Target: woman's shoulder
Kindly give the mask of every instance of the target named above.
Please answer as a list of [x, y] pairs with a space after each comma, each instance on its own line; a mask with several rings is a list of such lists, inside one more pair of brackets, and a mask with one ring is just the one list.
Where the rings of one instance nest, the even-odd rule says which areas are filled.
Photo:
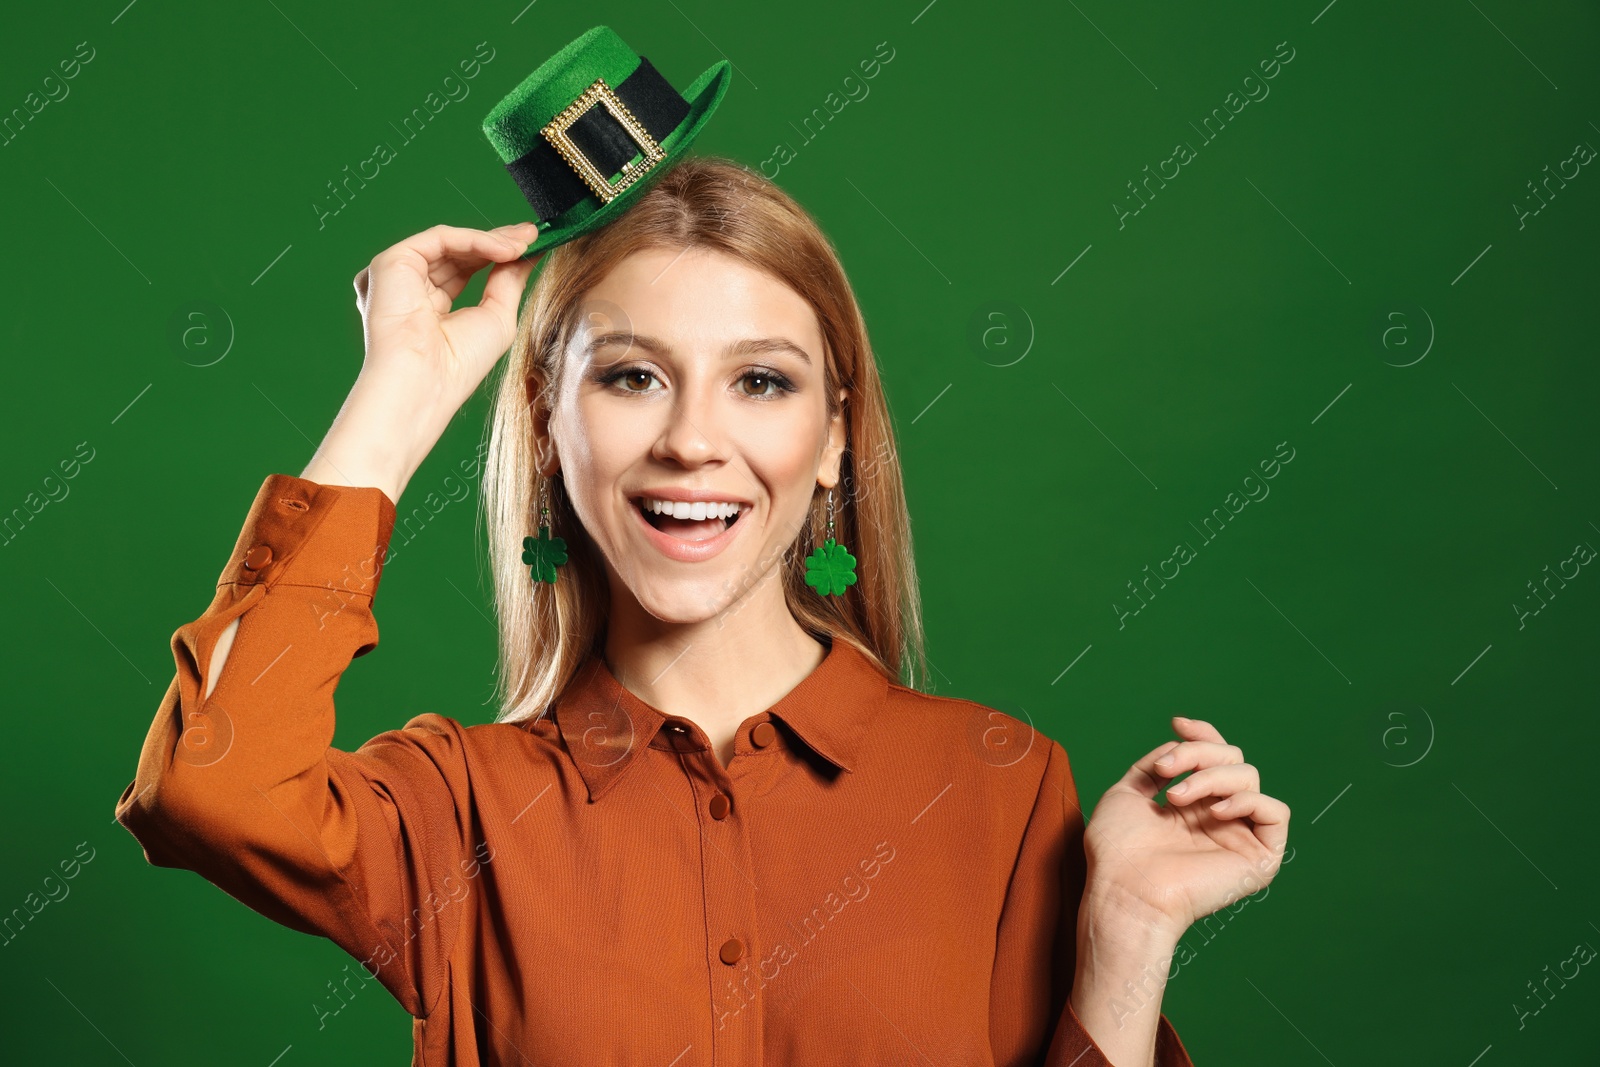
[[464, 774], [508, 758], [525, 767], [537, 766], [542, 753], [553, 767], [560, 749], [555, 722], [547, 717], [521, 722], [466, 723], [454, 717], [434, 712], [414, 714], [403, 726], [376, 735], [358, 749], [361, 754], [425, 760], [443, 772], [457, 771]]
[[963, 772], [997, 783], [1004, 780], [1009, 788], [1036, 791], [1052, 759], [1066, 759], [1061, 744], [1044, 733], [1026, 708], [1017, 706], [1013, 712], [959, 696], [931, 693], [893, 682], [889, 683], [872, 732], [890, 743], [903, 754], [921, 755], [954, 772]]
[[548, 740], [555, 731], [554, 719], [548, 716], [516, 722], [490, 722], [476, 723], [466, 722], [456, 717], [435, 712], [423, 712], [412, 715], [403, 725], [378, 735], [374, 739], [396, 735], [406, 735], [417, 739], [438, 738], [438, 743], [484, 745], [494, 745], [538, 743], [538, 739]]

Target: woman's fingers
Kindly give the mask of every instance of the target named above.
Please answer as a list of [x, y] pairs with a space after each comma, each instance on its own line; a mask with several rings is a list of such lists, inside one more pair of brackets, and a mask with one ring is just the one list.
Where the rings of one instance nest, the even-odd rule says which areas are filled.
[[483, 296], [478, 305], [455, 310], [441, 319], [440, 326], [452, 349], [468, 362], [475, 381], [510, 347], [515, 337], [518, 311], [525, 286], [538, 257], [494, 264], [486, 282]]
[[529, 222], [485, 230], [438, 224], [383, 250], [352, 280], [363, 319], [403, 319], [424, 308], [440, 320], [451, 313], [454, 302], [484, 265], [517, 261], [537, 235], [536, 224]]
[[1153, 799], [1167, 781], [1186, 771], [1222, 763], [1243, 763], [1242, 752], [1235, 746], [1227, 745], [1215, 727], [1208, 722], [1173, 716], [1173, 728], [1184, 740], [1167, 742], [1149, 751], [1135, 763], [1117, 784]]
[[1282, 801], [1254, 790], [1244, 790], [1211, 804], [1208, 809], [1218, 818], [1231, 820], [1249, 817], [1253, 825], [1253, 831], [1258, 840], [1276, 854], [1281, 855], [1287, 846], [1287, 828], [1291, 813], [1288, 805]]
[[433, 286], [444, 293], [452, 303], [461, 295], [473, 277], [487, 264], [511, 262], [521, 257], [537, 234], [537, 228], [528, 223], [483, 232], [495, 237], [494, 243], [474, 242], [471, 248], [464, 251], [450, 251], [431, 263], [428, 277]]
[[438, 224], [406, 239], [379, 254], [379, 258], [392, 254], [399, 256], [409, 252], [419, 256], [431, 266], [449, 259], [479, 258], [484, 262], [504, 260], [511, 245], [520, 240], [525, 248], [538, 230], [532, 222], [486, 230]]
[[[537, 234], [536, 228], [520, 231], [515, 227], [503, 227], [489, 233], [495, 237], [495, 242], [482, 247], [475, 246], [465, 251], [447, 253], [432, 263], [428, 279], [439, 288], [446, 288], [454, 284], [456, 296], [465, 286], [466, 281], [490, 262], [506, 262], [523, 255], [528, 245]], [[521, 234], [525, 232], [530, 235], [525, 239]]]
[[1261, 784], [1258, 769], [1249, 763], [1238, 763], [1212, 767], [1198, 771], [1167, 789], [1168, 803], [1189, 805], [1205, 797], [1214, 796], [1224, 797], [1244, 791], [1259, 790]]
[[1210, 722], [1173, 715], [1172, 720], [1174, 731], [1187, 739], [1210, 741], [1218, 743], [1225, 743], [1224, 738]]
[[537, 224], [528, 222], [484, 230], [438, 224], [382, 251], [353, 279], [359, 303], [366, 303], [371, 286], [371, 276], [375, 271], [406, 270], [425, 278], [430, 285], [442, 291], [453, 301], [465, 288], [471, 277], [491, 262], [505, 262], [521, 256], [537, 234]]
[[496, 313], [515, 328], [517, 314], [529, 275], [542, 257], [542, 253], [533, 257], [498, 263], [491, 270], [478, 306]]
[[1155, 777], [1170, 779], [1187, 771], [1226, 764], [1240, 764], [1244, 762], [1242, 750], [1237, 746], [1208, 741], [1185, 741], [1177, 744], [1153, 761]]
[[1155, 768], [1156, 761], [1177, 746], [1178, 742], [1169, 741], [1148, 752], [1134, 763], [1113, 788], [1121, 787], [1134, 791], [1149, 799], [1153, 799], [1165, 783], [1165, 779]]

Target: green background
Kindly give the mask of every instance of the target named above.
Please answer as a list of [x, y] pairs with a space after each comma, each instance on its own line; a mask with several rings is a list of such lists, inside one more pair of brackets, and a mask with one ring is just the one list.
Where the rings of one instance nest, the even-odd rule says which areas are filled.
[[[1600, 936], [1591, 795], [1600, 581], [1586, 566], [1535, 615], [1529, 584], [1599, 539], [1594, 362], [1600, 167], [1587, 164], [1536, 213], [1529, 184], [1600, 138], [1594, 4], [1453, 3], [1164, 5], [987, 3], [572, 3], [175, 5], [113, 2], [14, 10], [0, 42], [0, 112], [19, 106], [86, 40], [95, 57], [0, 148], [9, 248], [0, 509], [10, 514], [87, 441], [69, 488], [0, 546], [10, 684], [3, 913], [21, 904], [84, 841], [94, 859], [0, 951], [7, 1061], [99, 1064], [408, 1062], [409, 1020], [376, 984], [319, 1031], [314, 1005], [349, 960], [331, 944], [275, 926], [188, 872], [153, 869], [111, 814], [172, 671], [171, 631], [201, 613], [261, 479], [303, 470], [360, 366], [362, 344], [350, 279], [380, 249], [436, 222], [488, 227], [528, 214], [477, 127], [486, 110], [551, 51], [603, 20], [680, 85], [725, 55], [736, 79], [696, 149], [758, 165], [791, 146], [776, 179], [816, 216], [838, 246], [866, 313], [901, 437], [938, 690], [1025, 715], [1069, 750], [1086, 810], [1130, 762], [1168, 738], [1171, 713], [1211, 720], [1293, 809], [1292, 855], [1267, 895], [1183, 939], [1191, 956], [1167, 987], [1164, 1008], [1199, 1064], [1526, 1064], [1592, 1057], [1599, 978], [1590, 966], [1519, 1026], [1527, 985]], [[337, 743], [346, 749], [425, 710], [489, 722], [495, 644], [475, 497], [435, 515], [386, 570], [381, 649], [344, 680]], [[480, 390], [412, 483], [417, 503], [475, 450], [488, 406]], [[483, 41], [495, 58], [408, 143], [394, 128]], [[1195, 528], [1283, 442], [1295, 456], [1211, 542]], [[1294, 56], [1210, 142], [1195, 127], [1280, 48]], [[397, 157], [319, 227], [327, 186], [383, 139]], [[812, 136], [801, 125], [883, 42], [894, 57]], [[1134, 215], [1128, 186], [1183, 140], [1195, 156]], [[1140, 611], [1129, 588], [1181, 541], [1196, 554]]]

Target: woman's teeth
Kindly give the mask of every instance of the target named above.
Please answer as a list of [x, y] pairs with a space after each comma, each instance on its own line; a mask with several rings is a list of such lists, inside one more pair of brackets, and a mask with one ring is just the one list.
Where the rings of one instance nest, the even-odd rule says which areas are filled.
[[653, 513], [678, 519], [704, 520], [710, 518], [728, 518], [739, 513], [740, 504], [728, 502], [695, 502], [671, 501], [646, 498], [641, 501], [641, 506], [647, 514]]
[[684, 540], [693, 541], [707, 540], [722, 533], [737, 521], [741, 514], [741, 505], [733, 502], [686, 502], [644, 498], [636, 502], [647, 521], [658, 530]]

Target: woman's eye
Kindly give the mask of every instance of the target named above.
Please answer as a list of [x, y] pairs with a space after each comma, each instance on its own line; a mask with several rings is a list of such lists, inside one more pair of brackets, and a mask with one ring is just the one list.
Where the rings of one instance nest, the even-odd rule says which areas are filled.
[[603, 377], [603, 383], [614, 385], [626, 392], [642, 393], [652, 391], [649, 386], [655, 379], [654, 373], [642, 368], [628, 368], [613, 372]]
[[751, 397], [770, 398], [792, 390], [792, 385], [779, 374], [751, 371], [740, 380], [751, 385], [744, 391]]

